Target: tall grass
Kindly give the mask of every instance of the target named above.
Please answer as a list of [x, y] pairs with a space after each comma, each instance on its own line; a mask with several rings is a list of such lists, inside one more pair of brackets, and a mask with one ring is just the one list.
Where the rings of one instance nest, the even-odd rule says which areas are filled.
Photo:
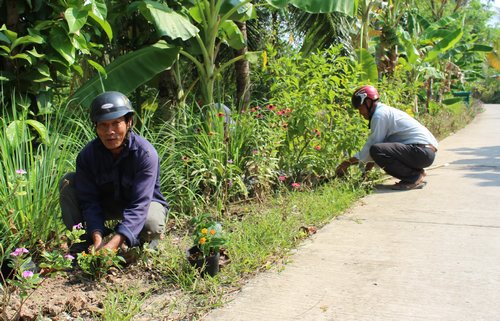
[[0, 199], [1, 203], [0, 228], [0, 240], [3, 247], [1, 254], [2, 263], [8, 254], [16, 247], [24, 247], [32, 249], [56, 239], [63, 228], [58, 203], [59, 196], [58, 185], [60, 176], [72, 166], [68, 159], [73, 159], [74, 153], [74, 141], [79, 141], [64, 134], [73, 132], [72, 124], [63, 119], [65, 106], [61, 107], [58, 113], [41, 115], [29, 115], [27, 106], [23, 105], [23, 98], [14, 97], [2, 97], [0, 104], [2, 112], [0, 138]]
[[251, 151], [253, 137], [252, 132], [248, 127], [243, 126], [236, 117], [231, 124], [226, 123], [217, 110], [202, 112], [195, 106], [179, 110], [171, 121], [155, 126], [154, 130], [148, 131], [146, 136], [156, 148], [160, 157], [162, 170], [161, 175], [162, 190], [172, 206], [174, 211], [183, 215], [192, 216], [207, 207], [216, 207], [221, 211], [226, 207], [230, 198], [246, 196], [248, 192], [244, 179], [244, 169]]

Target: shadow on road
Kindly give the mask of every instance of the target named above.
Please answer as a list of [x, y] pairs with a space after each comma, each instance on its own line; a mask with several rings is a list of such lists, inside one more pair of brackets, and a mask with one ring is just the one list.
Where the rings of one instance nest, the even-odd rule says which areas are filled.
[[478, 184], [481, 186], [500, 186], [500, 146], [486, 146], [488, 147], [472, 148], [466, 148], [450, 149], [454, 152], [465, 157], [461, 159], [449, 163], [456, 168], [469, 171], [470, 173], [464, 176], [472, 178], [482, 181]]

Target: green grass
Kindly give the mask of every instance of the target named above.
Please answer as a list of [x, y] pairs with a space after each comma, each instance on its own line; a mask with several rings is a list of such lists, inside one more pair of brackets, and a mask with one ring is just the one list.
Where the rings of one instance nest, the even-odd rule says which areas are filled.
[[[275, 268], [286, 268], [286, 262], [291, 250], [297, 247], [308, 236], [300, 228], [313, 226], [319, 228], [330, 222], [367, 192], [354, 180], [349, 181], [336, 181], [312, 191], [292, 192], [276, 196], [262, 203], [252, 203], [241, 205], [232, 205], [230, 214], [222, 224], [227, 232], [228, 242], [226, 248], [230, 262], [214, 277], [200, 277], [197, 271], [188, 264], [185, 252], [192, 244], [192, 239], [185, 229], [180, 235], [175, 233], [169, 234], [161, 244], [159, 251], [155, 254], [147, 254], [141, 266], [156, 273], [158, 282], [152, 285], [152, 292], [162, 293], [169, 292], [169, 299], [157, 317], [168, 319], [185, 319], [196, 320], [209, 310], [224, 305], [225, 295], [241, 287], [249, 277], [263, 270]], [[114, 310], [111, 316], [102, 316], [103, 320], [119, 319], [128, 320], [135, 307], [142, 302], [133, 295], [122, 293], [115, 289], [110, 291], [106, 303]], [[127, 305], [128, 309], [118, 308], [123, 304]], [[124, 298], [135, 301], [124, 301]]]
[[141, 310], [141, 306], [147, 299], [151, 293], [145, 292], [138, 287], [129, 287], [127, 286], [120, 290], [114, 289], [109, 292], [103, 303], [102, 315], [95, 317], [105, 321], [114, 321], [118, 320], [125, 321], [134, 320], [134, 318]]

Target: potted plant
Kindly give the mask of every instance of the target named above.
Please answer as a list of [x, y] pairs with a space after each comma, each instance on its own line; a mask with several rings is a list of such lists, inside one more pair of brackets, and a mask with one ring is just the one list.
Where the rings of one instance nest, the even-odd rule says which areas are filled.
[[221, 247], [227, 242], [221, 224], [214, 220], [207, 214], [204, 214], [193, 219], [192, 222], [194, 225], [193, 239], [194, 243], [192, 247], [188, 250], [187, 257], [190, 264], [198, 268], [202, 275], [206, 273], [214, 277], [219, 271], [219, 264]]

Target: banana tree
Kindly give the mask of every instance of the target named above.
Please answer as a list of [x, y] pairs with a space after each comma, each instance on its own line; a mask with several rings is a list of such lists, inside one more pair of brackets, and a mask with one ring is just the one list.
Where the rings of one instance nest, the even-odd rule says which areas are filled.
[[[224, 42], [234, 49], [239, 50], [246, 46], [242, 33], [235, 22], [242, 22], [255, 18], [255, 10], [250, 0], [228, 0], [224, 1], [208, 0], [198, 0], [189, 10], [191, 18], [198, 24], [202, 26], [200, 33], [195, 36], [196, 44], [200, 49], [202, 60], [198, 60], [192, 53], [182, 49], [180, 53], [196, 65], [200, 78], [203, 101], [209, 104], [213, 103], [214, 84], [217, 77], [224, 69], [239, 61], [256, 57], [255, 53], [247, 52], [232, 59], [216, 67], [215, 63], [219, 47]], [[293, 5], [302, 10], [309, 12], [321, 13], [325, 12], [340, 11], [351, 14], [356, 11], [357, 1], [350, 1], [340, 0], [336, 1], [314, 0], [267, 0], [268, 3], [276, 7], [284, 7], [289, 4]]]
[[359, 7], [359, 32], [356, 38], [359, 41], [358, 48], [362, 48], [368, 50], [369, 37], [370, 25], [370, 20], [372, 8], [376, 5], [377, 1], [369, 0], [360, 0]]
[[[150, 22], [154, 25], [159, 37], [168, 39], [172, 43], [176, 43], [179, 55], [193, 63], [198, 73], [200, 89], [204, 104], [210, 104], [214, 103], [214, 86], [217, 78], [223, 70], [238, 61], [256, 57], [255, 53], [248, 52], [244, 55], [240, 55], [218, 65], [216, 59], [219, 48], [223, 43], [235, 49], [239, 49], [245, 46], [242, 35], [235, 22], [255, 18], [255, 9], [250, 0], [185, 0], [175, 2], [182, 5], [181, 10], [175, 11], [166, 4], [154, 1], [143, 0], [132, 3], [129, 11], [138, 11]], [[89, 104], [89, 98], [106, 88], [112, 88], [122, 91], [126, 94], [143, 83], [154, 77], [158, 73], [170, 67], [178, 57], [173, 57], [170, 50], [167, 58], [163, 59], [163, 65], [140, 77], [128, 77], [122, 78], [118, 76], [118, 69], [121, 69], [120, 74], [127, 74], [126, 70], [141, 69], [145, 65], [139, 60], [131, 60], [133, 53], [120, 57], [121, 63], [107, 66], [104, 73], [93, 78], [90, 82], [85, 84], [75, 93], [74, 98], [85, 106]], [[324, 12], [339, 11], [351, 14], [356, 11], [358, 1], [344, 0], [266, 0], [270, 5], [282, 8], [289, 4], [310, 12]], [[144, 52], [145, 58], [155, 54], [145, 48]], [[111, 67], [115, 72], [109, 72]]]
[[456, 46], [458, 42], [462, 39], [463, 33], [462, 23], [459, 14], [455, 14], [441, 19], [434, 23], [430, 23], [419, 15], [414, 22], [419, 24], [410, 26], [407, 31], [400, 28], [397, 30], [398, 38], [404, 49], [404, 54], [405, 60], [399, 60], [410, 74], [412, 82], [416, 82], [422, 77], [426, 86], [426, 98], [425, 110], [429, 108], [430, 101], [434, 95], [433, 88], [435, 80], [441, 80], [445, 79], [445, 75], [444, 71], [448, 63], [448, 66], [452, 57], [445, 57], [446, 53]]
[[377, 39], [377, 45], [375, 54], [380, 78], [384, 75], [390, 76], [393, 74], [398, 61], [399, 54], [398, 49], [399, 40], [396, 32], [401, 24], [402, 19], [407, 15], [409, 9], [412, 7], [413, 1], [401, 0], [390, 0], [387, 2], [380, 2], [378, 21], [376, 22], [380, 31], [380, 35]]

